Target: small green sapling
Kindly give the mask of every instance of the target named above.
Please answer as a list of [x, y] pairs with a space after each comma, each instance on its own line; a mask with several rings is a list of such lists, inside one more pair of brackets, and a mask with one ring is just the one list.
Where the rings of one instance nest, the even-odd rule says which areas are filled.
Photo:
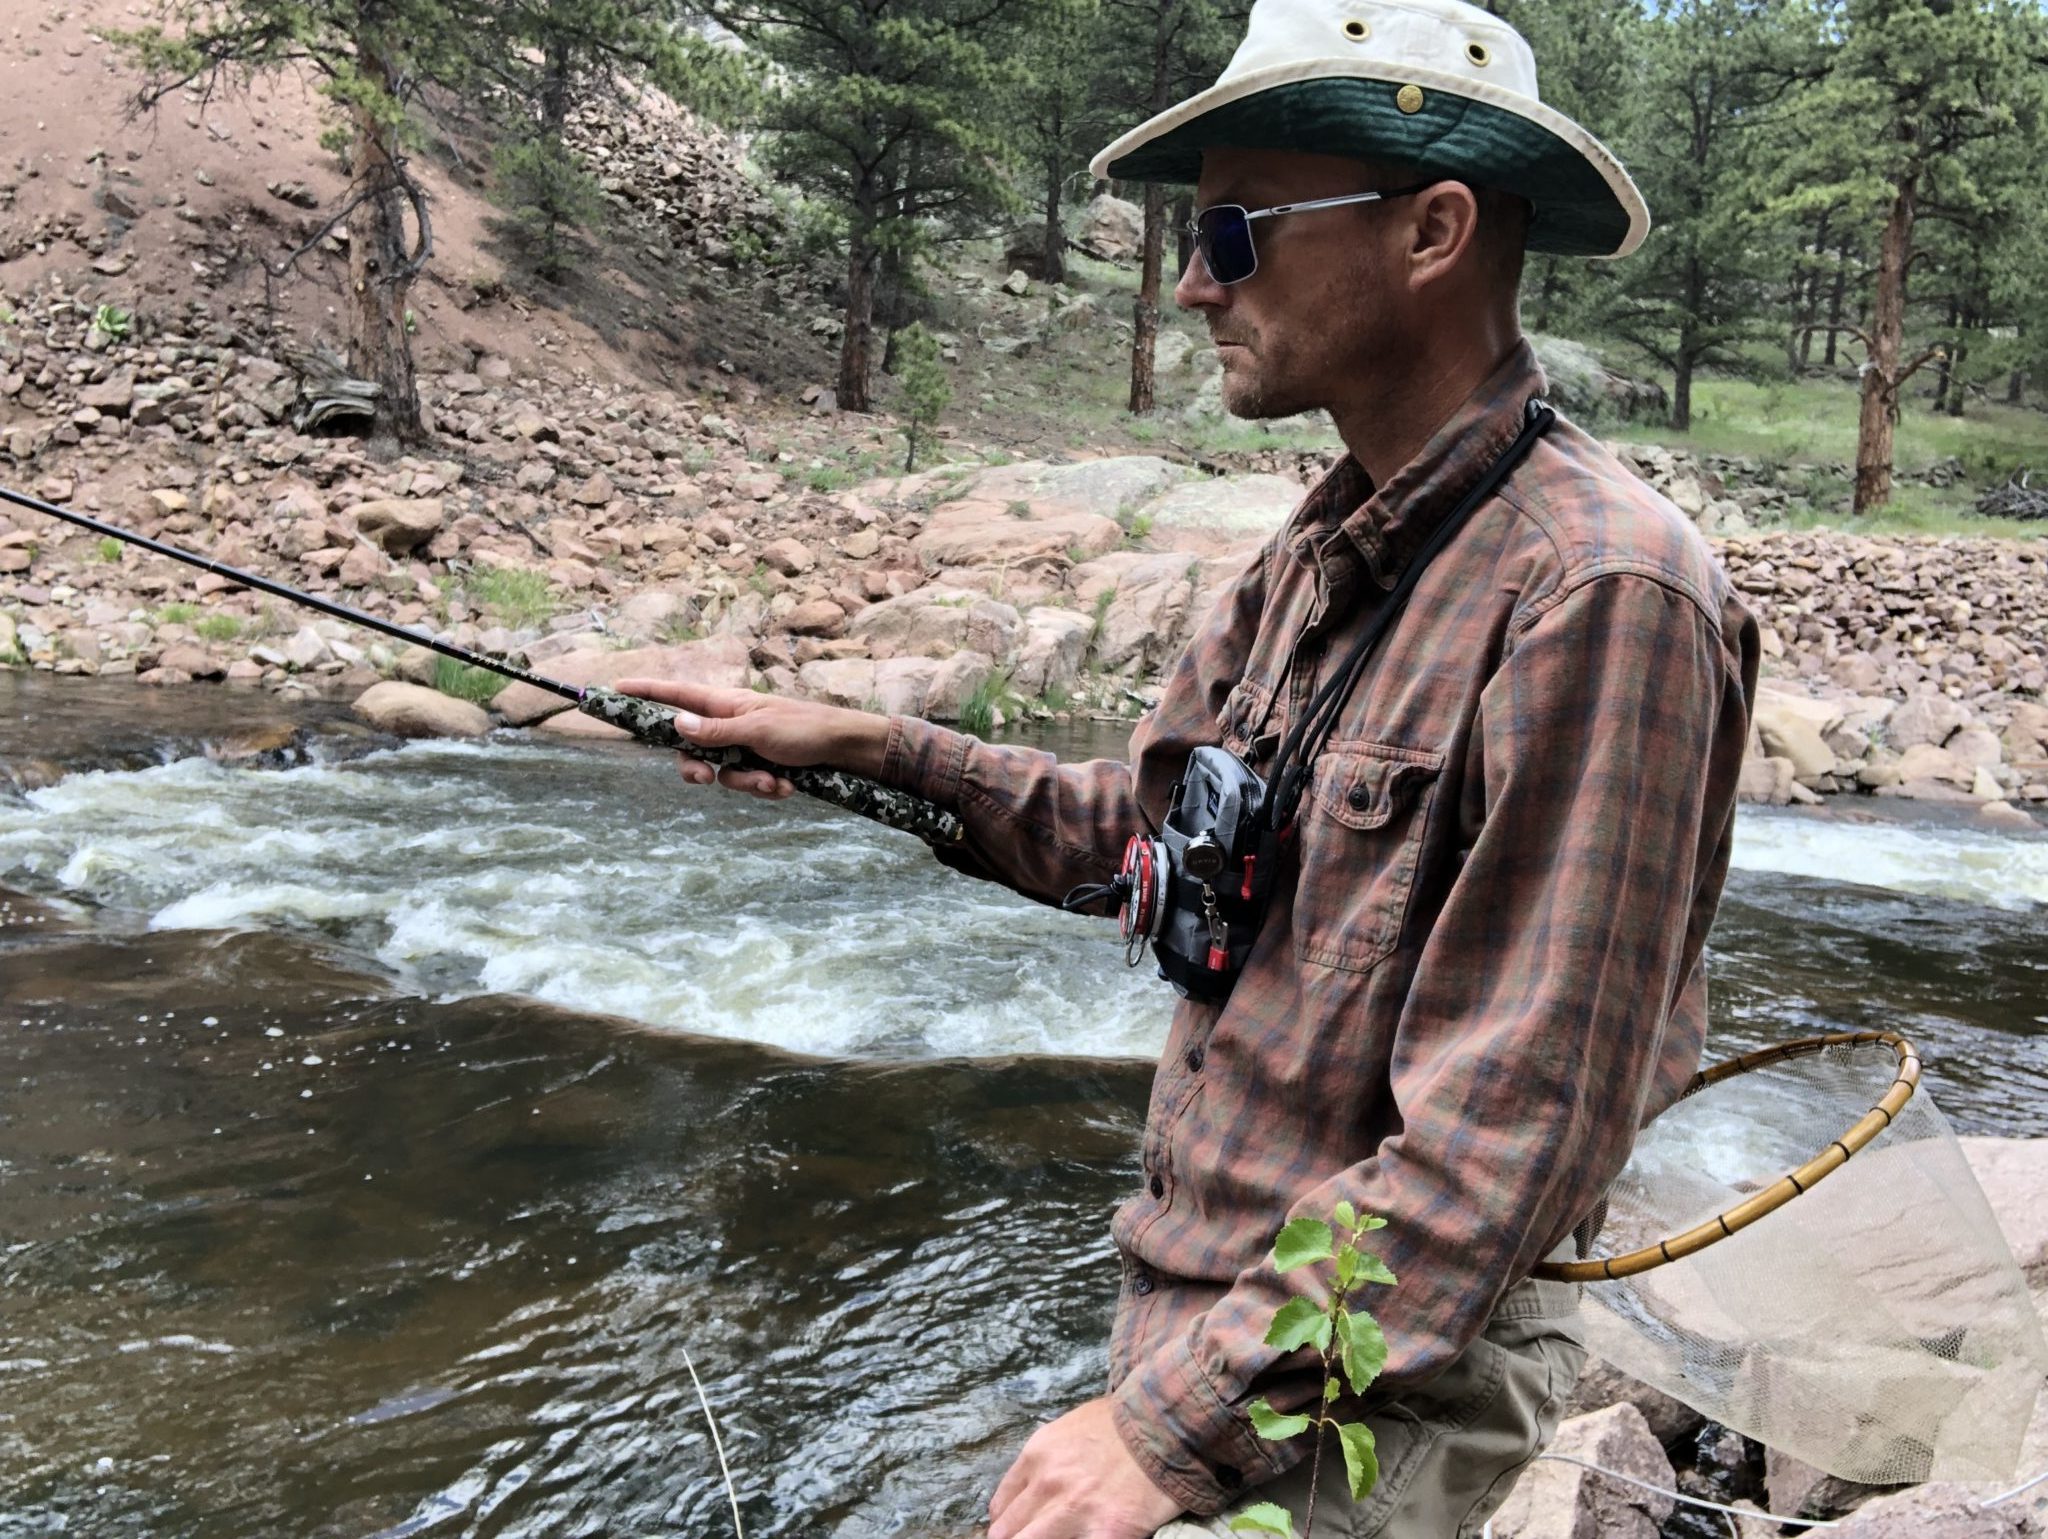
[[[1363, 1284], [1392, 1285], [1396, 1277], [1376, 1255], [1358, 1249], [1359, 1236], [1386, 1226], [1386, 1220], [1369, 1214], [1361, 1216], [1348, 1201], [1339, 1201], [1327, 1222], [1310, 1218], [1292, 1219], [1279, 1233], [1272, 1253], [1275, 1272], [1284, 1274], [1304, 1267], [1330, 1263], [1330, 1278], [1321, 1295], [1295, 1296], [1277, 1310], [1265, 1336], [1265, 1343], [1288, 1353], [1311, 1345], [1320, 1353], [1323, 1385], [1312, 1410], [1293, 1414], [1280, 1413], [1262, 1396], [1247, 1411], [1258, 1437], [1281, 1442], [1313, 1430], [1314, 1440], [1303, 1532], [1311, 1534], [1324, 1431], [1334, 1430], [1342, 1450], [1353, 1501], [1364, 1499], [1378, 1480], [1374, 1435], [1365, 1423], [1340, 1421], [1328, 1411], [1346, 1386], [1358, 1396], [1378, 1377], [1387, 1357], [1387, 1343], [1374, 1316], [1350, 1303], [1353, 1292]], [[1276, 1503], [1260, 1502], [1232, 1520], [1233, 1530], [1295, 1539], [1290, 1513]]]

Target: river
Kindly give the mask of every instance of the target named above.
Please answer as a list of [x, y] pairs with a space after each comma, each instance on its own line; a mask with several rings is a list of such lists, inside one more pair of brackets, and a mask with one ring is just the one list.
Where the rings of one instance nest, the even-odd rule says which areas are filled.
[[[802, 801], [771, 806], [682, 787], [660, 755], [523, 742], [378, 748], [335, 712], [248, 695], [0, 674], [0, 1535], [725, 1535], [731, 1523], [688, 1366], [717, 1410], [750, 1535], [964, 1533], [1028, 1428], [1098, 1386], [1114, 1275], [1105, 1217], [1132, 1181], [1149, 1066], [1170, 1009], [1164, 984], [1126, 969], [1106, 927], [1039, 908], [937, 868], [915, 842]], [[1714, 948], [1717, 1052], [1832, 1027], [1898, 1024], [1923, 1045], [1936, 1097], [1962, 1130], [2048, 1134], [2048, 961], [2040, 944], [2048, 842], [1948, 826], [1746, 810]], [[281, 769], [225, 761], [260, 746]]]

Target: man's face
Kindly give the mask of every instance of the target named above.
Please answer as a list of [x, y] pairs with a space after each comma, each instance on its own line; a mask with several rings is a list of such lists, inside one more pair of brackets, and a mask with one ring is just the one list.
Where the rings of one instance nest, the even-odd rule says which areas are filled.
[[[1333, 405], [1356, 387], [1362, 372], [1373, 373], [1404, 356], [1411, 321], [1398, 253], [1405, 247], [1410, 208], [1405, 198], [1258, 220], [1251, 225], [1258, 266], [1251, 279], [1226, 287], [1215, 283], [1198, 253], [1192, 258], [1174, 290], [1177, 304], [1204, 312], [1222, 364], [1224, 405], [1234, 416], [1268, 420]], [[1236, 203], [1249, 210], [1380, 189], [1393, 185], [1356, 160], [1294, 152], [1212, 148], [1205, 152], [1194, 207]]]

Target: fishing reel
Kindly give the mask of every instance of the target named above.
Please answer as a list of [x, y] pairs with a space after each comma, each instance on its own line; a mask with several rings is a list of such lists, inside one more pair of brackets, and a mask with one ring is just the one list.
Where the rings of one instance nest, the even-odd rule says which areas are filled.
[[1138, 966], [1149, 946], [1162, 976], [1183, 996], [1214, 1004], [1226, 998], [1245, 964], [1263, 918], [1279, 841], [1261, 828], [1260, 812], [1267, 792], [1262, 779], [1224, 749], [1203, 745], [1193, 750], [1182, 778], [1174, 788], [1171, 811], [1157, 835], [1134, 835], [1128, 840], [1118, 875], [1109, 884], [1079, 889], [1062, 905], [1073, 909], [1106, 898], [1115, 899], [1127, 965]]

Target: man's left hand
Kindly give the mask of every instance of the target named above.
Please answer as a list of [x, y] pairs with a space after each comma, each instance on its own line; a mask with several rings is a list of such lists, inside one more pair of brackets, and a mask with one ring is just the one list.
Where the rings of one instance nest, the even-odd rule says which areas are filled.
[[1180, 1504], [1154, 1485], [1126, 1448], [1112, 1423], [1110, 1401], [1105, 1398], [1089, 1401], [1044, 1426], [1032, 1436], [998, 1486], [991, 1501], [988, 1539], [1145, 1539], [1180, 1513]]

